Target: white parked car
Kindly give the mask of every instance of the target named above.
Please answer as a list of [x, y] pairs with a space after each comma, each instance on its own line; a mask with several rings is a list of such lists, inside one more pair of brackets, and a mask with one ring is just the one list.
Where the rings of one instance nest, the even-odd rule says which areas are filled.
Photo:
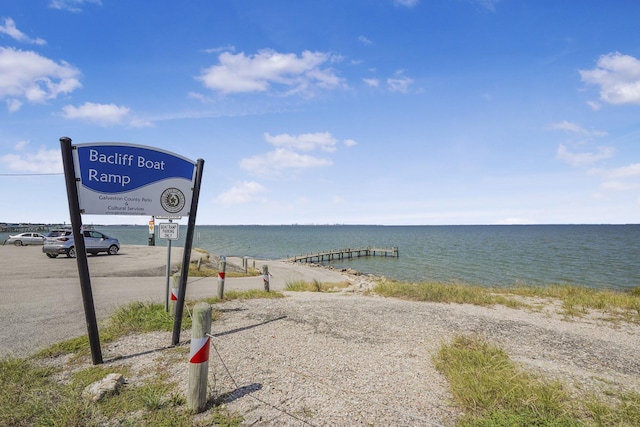
[[5, 244], [13, 244], [17, 246], [34, 245], [41, 245], [45, 242], [45, 237], [43, 234], [32, 232], [27, 232], [14, 235], [10, 235]]

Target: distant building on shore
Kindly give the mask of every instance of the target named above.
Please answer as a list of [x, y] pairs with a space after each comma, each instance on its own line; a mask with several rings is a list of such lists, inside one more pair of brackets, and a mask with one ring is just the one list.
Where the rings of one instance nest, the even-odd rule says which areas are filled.
[[0, 223], [0, 232], [4, 232], [6, 233], [11, 232], [22, 233], [20, 232], [36, 231], [40, 232], [44, 231], [48, 231], [53, 228], [61, 227], [61, 224], [43, 224], [21, 223], [20, 224], [14, 223]]

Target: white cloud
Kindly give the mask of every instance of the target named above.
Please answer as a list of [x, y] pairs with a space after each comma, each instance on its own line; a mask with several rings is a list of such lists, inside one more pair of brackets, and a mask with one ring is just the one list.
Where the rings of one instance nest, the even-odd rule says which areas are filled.
[[48, 100], [56, 98], [58, 95], [68, 93], [80, 87], [79, 77], [80, 73], [77, 69], [65, 62], [57, 63], [34, 52], [18, 50], [11, 48], [0, 47], [0, 99], [6, 98], [10, 112], [20, 108], [22, 99], [32, 103], [42, 103]]
[[410, 85], [412, 84], [414, 80], [410, 78], [403, 75], [403, 71], [398, 71], [395, 73], [396, 77], [390, 78], [387, 79], [387, 85], [390, 91], [393, 92], [407, 93]]
[[556, 123], [552, 125], [552, 129], [558, 130], [562, 130], [575, 133], [583, 134], [587, 134], [588, 132], [578, 124], [566, 121], [561, 121], [563, 122]]
[[5, 34], [20, 42], [31, 44], [43, 45], [47, 43], [45, 40], [38, 38], [33, 39], [25, 34], [18, 30], [13, 19], [9, 18], [5, 18], [3, 25], [0, 25], [0, 33]]
[[122, 124], [129, 114], [130, 110], [129, 108], [122, 106], [117, 106], [113, 104], [98, 104], [89, 102], [85, 102], [82, 106], [77, 107], [70, 105], [63, 107], [63, 117], [67, 119], [77, 119], [84, 120], [104, 126], [106, 126]]
[[378, 87], [380, 83], [381, 82], [377, 79], [373, 78], [364, 78], [363, 80], [365, 83], [366, 84], [371, 87]]
[[604, 175], [606, 179], [620, 179], [636, 177], [640, 177], [640, 163], [636, 163], [631, 165], [623, 167], [616, 168], [606, 171]]
[[410, 8], [416, 6], [418, 3], [419, 5], [420, 0], [394, 0], [394, 4], [398, 6], [401, 6]]
[[358, 41], [359, 41], [364, 45], [372, 45], [372, 41], [368, 39], [368, 38], [362, 35], [358, 37]]
[[254, 181], [247, 181], [237, 184], [228, 190], [220, 194], [216, 199], [217, 202], [226, 205], [244, 204], [260, 198], [259, 196], [267, 191], [264, 186]]
[[[60, 150], [48, 150], [44, 147], [40, 147], [37, 152], [33, 153], [7, 154], [0, 157], [0, 162], [5, 164], [7, 168], [13, 171], [27, 173], [63, 173], [62, 158], [60, 154]], [[19, 142], [16, 146], [16, 150], [21, 151], [26, 144]]]
[[248, 158], [242, 159], [240, 163], [240, 167], [256, 175], [266, 175], [278, 172], [285, 169], [304, 169], [318, 167], [329, 166], [333, 163], [330, 160], [297, 153], [291, 150], [283, 148], [279, 148], [263, 155], [259, 155]]
[[48, 7], [52, 8], [76, 13], [82, 11], [82, 6], [85, 4], [93, 4], [101, 6], [103, 2], [100, 0], [51, 0]]
[[575, 167], [581, 167], [588, 166], [596, 162], [612, 157], [615, 152], [615, 148], [603, 146], [596, 148], [596, 152], [584, 152], [580, 153], [576, 152], [571, 152], [565, 145], [561, 144], [558, 148], [557, 153], [557, 158]]
[[29, 143], [29, 141], [28, 141], [22, 140], [24, 141], [19, 141], [14, 147], [15, 150], [18, 151], [19, 151], [25, 148]]
[[640, 104], [640, 61], [632, 56], [620, 54], [616, 52], [601, 56], [598, 61], [596, 69], [590, 70], [579, 70], [582, 79], [585, 83], [600, 86], [600, 99], [605, 102], [612, 104]]
[[351, 139], [345, 139], [344, 142], [345, 146], [350, 147], [357, 145], [357, 142], [355, 140]]
[[214, 53], [229, 52], [233, 52], [236, 50], [235, 46], [231, 45], [227, 45], [227, 46], [212, 48], [205, 49], [204, 52], [209, 54]]
[[495, 9], [496, 5], [502, 0], [471, 0], [475, 3], [478, 4], [483, 8], [490, 11], [495, 11]]
[[320, 133], [309, 133], [297, 135], [281, 134], [273, 136], [268, 133], [264, 134], [265, 140], [275, 147], [290, 149], [301, 151], [312, 151], [318, 148], [324, 151], [331, 152], [335, 151], [336, 147], [337, 141], [329, 132], [322, 132]]
[[590, 131], [584, 128], [578, 124], [571, 122], [565, 121], [553, 124], [552, 124], [551, 128], [555, 130], [559, 130], [585, 135], [602, 137], [607, 135], [607, 133], [603, 131], [598, 131], [596, 130]]
[[640, 183], [633, 183], [618, 181], [603, 181], [599, 187], [601, 190], [612, 191], [620, 192], [633, 191], [640, 188]]
[[599, 102], [591, 101], [587, 101], [587, 105], [594, 111], [599, 111], [601, 108], [601, 104], [597, 103]]
[[17, 99], [13, 98], [14, 99], [8, 99], [6, 100], [8, 111], [12, 113], [17, 111], [24, 105], [23, 102]]
[[261, 50], [255, 55], [247, 56], [243, 53], [235, 54], [225, 52], [219, 55], [219, 63], [204, 70], [197, 79], [203, 82], [204, 86], [212, 90], [227, 94], [232, 93], [265, 92], [275, 86], [286, 88], [285, 95], [297, 93], [310, 93], [313, 88], [318, 87], [331, 89], [342, 86], [343, 82], [331, 68], [321, 68], [322, 65], [335, 59], [332, 55], [327, 53], [304, 51], [299, 57], [295, 54], [283, 54], [270, 49]]
[[605, 193], [614, 192], [623, 192], [636, 191], [640, 189], [640, 163], [631, 164], [631, 165], [605, 170], [600, 170], [594, 171], [602, 177], [602, 181], [599, 187], [600, 192], [596, 193], [597, 197], [604, 197]]

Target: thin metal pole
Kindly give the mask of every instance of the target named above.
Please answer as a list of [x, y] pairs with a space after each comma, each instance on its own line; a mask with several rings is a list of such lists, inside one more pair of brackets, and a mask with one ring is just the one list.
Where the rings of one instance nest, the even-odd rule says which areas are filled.
[[[165, 312], [169, 312], [169, 303], [170, 281], [170, 273], [171, 259], [171, 255], [172, 239], [168, 239], [167, 259], [166, 274], [166, 281], [165, 304]], [[169, 220], [170, 224], [172, 221], [170, 218]]]
[[84, 238], [82, 231], [82, 223], [73, 157], [73, 148], [71, 144], [72, 140], [67, 137], [61, 137], [60, 140], [70, 216], [75, 247], [77, 264], [89, 339], [93, 364], [95, 365], [103, 363], [96, 317], [85, 245]]
[[179, 289], [175, 315], [172, 339], [172, 345], [178, 345], [180, 338], [181, 327], [187, 284], [189, 267], [191, 252], [195, 230], [195, 223], [201, 185], [204, 163], [204, 159], [198, 159], [196, 163], [196, 169], [195, 180], [190, 210], [182, 264]]

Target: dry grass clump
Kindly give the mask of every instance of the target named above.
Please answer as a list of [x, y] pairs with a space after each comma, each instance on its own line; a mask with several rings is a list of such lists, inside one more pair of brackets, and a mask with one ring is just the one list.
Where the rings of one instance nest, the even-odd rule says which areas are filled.
[[627, 393], [615, 395], [611, 401], [605, 402], [594, 396], [586, 396], [577, 399], [566, 391], [562, 383], [555, 381], [546, 381], [521, 370], [509, 358], [506, 352], [478, 337], [458, 336], [449, 343], [443, 345], [434, 359], [437, 369], [444, 374], [448, 381], [455, 400], [463, 409], [466, 415], [459, 420], [458, 425], [466, 427], [531, 426], [556, 426], [560, 427], [585, 426], [640, 426], [640, 393]]
[[341, 290], [350, 286], [350, 283], [346, 282], [321, 282], [315, 279], [311, 282], [305, 281], [301, 281], [287, 282], [285, 287], [285, 291], [302, 292], [337, 292]]

